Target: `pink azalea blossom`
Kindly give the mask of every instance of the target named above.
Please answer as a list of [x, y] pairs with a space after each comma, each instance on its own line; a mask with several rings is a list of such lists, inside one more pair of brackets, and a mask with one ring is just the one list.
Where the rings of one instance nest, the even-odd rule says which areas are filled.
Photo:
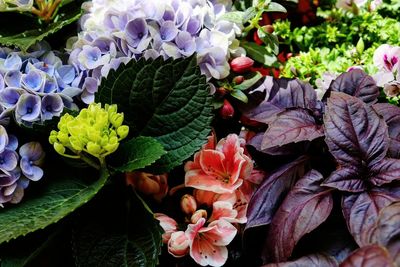
[[166, 215], [161, 213], [155, 213], [154, 215], [156, 219], [160, 221], [160, 226], [163, 228], [164, 232], [162, 235], [163, 244], [164, 242], [166, 245], [169, 241], [171, 237], [172, 233], [173, 233], [177, 231], [177, 222], [173, 219]]
[[170, 238], [168, 242], [168, 252], [175, 257], [179, 258], [185, 256], [189, 251], [189, 240], [186, 235], [185, 232], [181, 231], [177, 231], [172, 233]]
[[189, 224], [185, 233], [189, 240], [190, 255], [199, 265], [204, 266], [210, 265], [211, 266], [222, 266], [226, 261], [228, 257], [228, 251], [226, 247], [233, 239], [237, 233], [237, 229], [230, 223], [224, 220], [219, 220], [211, 222], [207, 227], [204, 226], [206, 221], [203, 217], [194, 224]]
[[194, 161], [187, 162], [185, 166], [186, 175], [185, 176], [185, 186], [211, 191], [222, 194], [225, 193], [233, 193], [243, 183], [243, 179], [250, 175], [253, 167], [251, 159], [243, 153], [244, 149], [240, 146], [239, 137], [235, 134], [227, 135], [227, 138], [220, 140], [214, 149], [207, 148], [202, 150], [195, 154]]

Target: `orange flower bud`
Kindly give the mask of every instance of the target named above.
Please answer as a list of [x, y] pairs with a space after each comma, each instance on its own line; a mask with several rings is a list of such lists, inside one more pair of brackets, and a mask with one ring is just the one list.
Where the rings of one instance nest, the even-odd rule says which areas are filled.
[[186, 214], [189, 215], [193, 214], [196, 210], [197, 208], [197, 204], [195, 199], [192, 195], [188, 194], [184, 194], [186, 195], [182, 196], [180, 204], [181, 206], [182, 211]]
[[167, 176], [166, 174], [160, 175], [154, 175], [149, 173], [141, 172], [132, 172], [130, 173], [126, 173], [125, 178], [126, 176], [126, 184], [131, 185], [137, 190], [142, 193], [146, 195], [152, 195], [157, 201], [161, 201], [162, 198], [166, 195], [168, 191]]

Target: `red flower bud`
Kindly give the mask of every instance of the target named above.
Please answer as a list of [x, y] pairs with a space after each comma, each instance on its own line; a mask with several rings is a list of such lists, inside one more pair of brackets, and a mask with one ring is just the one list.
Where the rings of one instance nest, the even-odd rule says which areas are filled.
[[235, 72], [238, 73], [243, 73], [248, 72], [251, 68], [253, 66], [254, 62], [251, 58], [245, 56], [241, 56], [233, 59], [230, 64], [231, 69]]
[[189, 215], [193, 214], [197, 209], [197, 205], [196, 201], [193, 196], [189, 194], [184, 194], [186, 195], [182, 196], [180, 204], [181, 206], [182, 211], [186, 214]]
[[237, 76], [233, 78], [233, 82], [238, 85], [239, 84], [240, 84], [244, 81], [244, 77], [242, 76]]
[[271, 25], [266, 25], [262, 27], [265, 32], [272, 34], [274, 31], [274, 27]]
[[263, 44], [263, 42], [259, 37], [257, 31], [254, 31], [253, 35], [253, 39], [256, 44], [261, 45]]
[[225, 88], [223, 87], [219, 87], [218, 89], [217, 87], [216, 93], [221, 96], [224, 96], [227, 92]]
[[232, 118], [234, 114], [234, 109], [232, 105], [230, 104], [228, 100], [224, 99], [224, 101], [223, 105], [220, 109], [220, 116], [224, 119]]

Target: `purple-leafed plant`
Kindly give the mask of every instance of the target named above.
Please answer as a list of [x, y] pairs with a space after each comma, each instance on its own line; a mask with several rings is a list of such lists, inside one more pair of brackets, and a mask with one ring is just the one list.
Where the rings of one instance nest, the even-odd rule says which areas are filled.
[[[312, 243], [312, 232], [316, 230], [320, 234], [324, 224], [335, 213], [341, 213], [347, 226], [348, 231], [358, 246], [363, 247], [376, 243], [386, 247], [391, 256], [379, 256], [376, 262], [384, 259], [399, 263], [400, 240], [398, 230], [393, 227], [382, 230], [380, 214], [386, 207], [400, 200], [400, 128], [400, 108], [386, 104], [377, 104], [379, 89], [372, 78], [360, 70], [356, 69], [341, 75], [332, 82], [329, 89], [321, 101], [317, 99], [314, 89], [298, 80], [266, 78], [260, 86], [248, 93], [255, 99], [263, 98], [255, 108], [245, 111], [245, 116], [249, 119], [268, 125], [265, 131], [258, 132], [247, 144], [259, 151], [254, 158], [261, 164], [268, 164], [263, 161], [279, 156], [284, 162], [268, 175], [251, 199], [248, 210], [248, 221], [245, 232], [249, 232], [258, 227], [264, 227], [267, 231], [261, 256], [265, 264], [273, 264], [286, 261], [285, 266], [299, 266], [294, 259], [299, 258], [299, 262], [316, 261], [330, 262], [331, 259], [318, 254], [302, 255], [304, 248], [295, 246], [299, 243], [313, 245], [312, 253], [327, 253], [336, 258], [336, 263], [327, 263], [323, 266], [334, 266], [343, 261], [342, 266], [351, 266], [351, 259], [344, 260], [351, 250], [347, 249], [345, 255], [336, 252], [320, 250], [318, 243]], [[360, 260], [368, 249], [381, 255], [387, 249], [379, 247], [368, 247], [348, 256]], [[398, 237], [390, 240], [382, 240], [382, 236]], [[395, 225], [387, 217], [385, 224]], [[330, 239], [324, 240], [319, 237], [325, 243], [329, 243]], [[390, 231], [383, 235], [383, 230]]]

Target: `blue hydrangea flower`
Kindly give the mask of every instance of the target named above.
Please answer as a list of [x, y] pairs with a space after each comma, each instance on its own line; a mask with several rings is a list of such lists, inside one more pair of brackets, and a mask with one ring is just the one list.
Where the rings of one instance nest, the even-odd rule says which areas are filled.
[[17, 122], [33, 122], [39, 120], [40, 120], [41, 108], [41, 99], [39, 96], [31, 94], [22, 94], [19, 99], [16, 105], [15, 111], [15, 115]]
[[80, 53], [79, 52], [78, 59], [79, 61], [86, 69], [91, 70], [108, 63], [111, 56], [107, 54], [103, 56], [101, 55], [101, 51], [98, 47], [94, 47], [87, 45], [85, 45]]
[[39, 181], [43, 176], [43, 170], [39, 166], [42, 164], [45, 154], [40, 143], [36, 142], [30, 142], [21, 146], [19, 150], [19, 154], [21, 158], [20, 163], [20, 167], [23, 175], [27, 178], [33, 181]]

